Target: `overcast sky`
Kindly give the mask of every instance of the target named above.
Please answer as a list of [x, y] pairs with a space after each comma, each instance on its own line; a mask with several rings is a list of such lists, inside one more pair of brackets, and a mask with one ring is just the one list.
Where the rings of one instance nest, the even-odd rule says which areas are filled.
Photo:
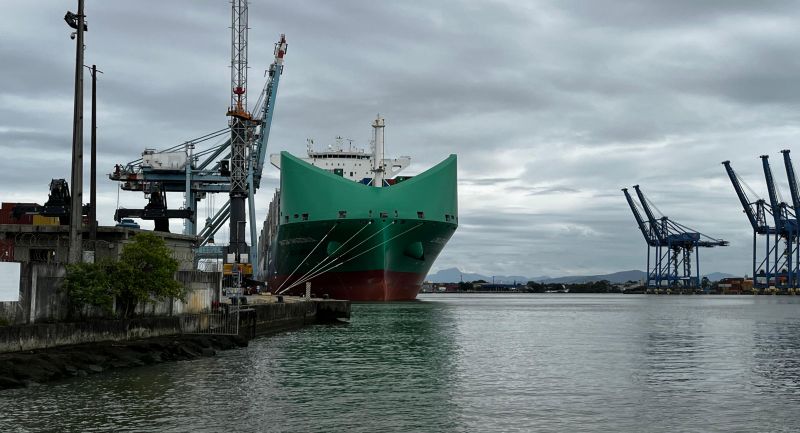
[[[561, 276], [644, 269], [646, 248], [620, 188], [638, 184], [665, 215], [700, 231], [732, 242], [729, 247], [701, 251], [701, 270], [745, 274], [750, 270], [752, 233], [720, 161], [729, 159], [740, 176], [761, 196], [767, 197], [758, 155], [769, 154], [784, 197], [790, 198], [779, 150], [797, 147], [800, 95], [800, 4], [795, 1], [696, 0], [542, 1], [436, 1], [306, 0], [298, 1], [253, 1], [250, 6], [250, 88], [260, 89], [279, 33], [286, 33], [289, 46], [276, 106], [268, 152], [288, 151], [303, 156], [307, 137], [324, 146], [340, 135], [366, 146], [376, 112], [385, 115], [387, 155], [411, 155], [413, 164], [404, 174], [417, 174], [455, 152], [459, 157], [460, 227], [431, 270], [453, 267], [489, 275]], [[87, 1], [86, 65], [94, 63], [104, 72], [98, 84], [99, 168], [102, 174], [139, 157], [143, 148], [164, 148], [227, 126], [225, 114], [229, 99], [230, 5], [227, 1]], [[76, 11], [77, 1], [2, 0], [4, 21], [0, 29], [0, 176], [0, 201], [46, 201], [50, 178], [69, 178], [75, 44], [62, 18], [67, 9]], [[99, 221], [112, 225], [118, 187], [104, 176], [99, 181]], [[261, 220], [277, 183], [278, 172], [269, 165], [256, 203]], [[119, 206], [142, 207], [145, 201], [140, 193], [122, 192]], [[88, 185], [89, 77], [86, 73], [86, 181]], [[181, 207], [183, 196], [172, 193], [170, 207]], [[227, 198], [220, 194], [213, 205], [220, 206]], [[201, 221], [210, 204], [201, 203]]]

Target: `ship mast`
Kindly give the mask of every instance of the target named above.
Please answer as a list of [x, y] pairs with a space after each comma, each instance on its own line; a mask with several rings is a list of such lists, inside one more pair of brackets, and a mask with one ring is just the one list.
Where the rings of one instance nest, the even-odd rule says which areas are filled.
[[385, 173], [384, 158], [384, 132], [385, 122], [383, 116], [382, 118], [379, 113], [372, 125], [373, 129], [373, 174], [374, 172], [372, 185], [376, 187], [382, 187]]

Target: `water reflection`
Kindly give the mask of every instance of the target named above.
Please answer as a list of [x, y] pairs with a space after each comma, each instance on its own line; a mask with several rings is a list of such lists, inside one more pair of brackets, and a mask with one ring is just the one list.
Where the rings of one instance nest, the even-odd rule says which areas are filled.
[[363, 304], [354, 306], [353, 319], [349, 325], [317, 326], [253, 341], [249, 348], [220, 353], [217, 357], [120, 371], [28, 389], [0, 392], [0, 431], [106, 431], [111, 428], [118, 431], [261, 431], [280, 432], [313, 431], [411, 431], [420, 430], [459, 431], [458, 413], [453, 404], [453, 365], [457, 350], [454, 338], [454, 321], [447, 305], [416, 302], [396, 304]]
[[0, 431], [264, 431], [269, 432], [328, 431], [558, 431], [581, 432], [605, 431], [648, 432], [701, 431], [792, 431], [800, 422], [796, 407], [800, 400], [800, 298], [724, 297], [578, 296], [574, 295], [462, 296], [430, 295], [422, 303], [354, 304], [353, 321], [347, 326], [317, 326], [253, 341], [248, 348], [225, 352], [216, 357], [110, 373], [34, 388], [0, 392]]
[[796, 397], [800, 395], [800, 323], [780, 323], [760, 322], [754, 326], [754, 346], [752, 368], [752, 374], [765, 379], [766, 383], [757, 382], [757, 389], [763, 393], [777, 393], [789, 395]]

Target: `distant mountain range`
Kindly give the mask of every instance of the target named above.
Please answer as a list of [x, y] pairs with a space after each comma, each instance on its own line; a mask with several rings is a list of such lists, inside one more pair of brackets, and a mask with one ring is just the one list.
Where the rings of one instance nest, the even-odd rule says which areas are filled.
[[[457, 268], [448, 268], [429, 275], [426, 280], [436, 283], [441, 283], [482, 280], [490, 282], [510, 284], [515, 282], [520, 283], [525, 283], [529, 281], [534, 281], [542, 283], [558, 283], [567, 284], [582, 283], [606, 280], [613, 283], [623, 283], [627, 281], [637, 281], [646, 279], [646, 272], [637, 270], [622, 271], [608, 274], [583, 276], [566, 276], [553, 278], [546, 276], [533, 277], [519, 276], [494, 276], [494, 281], [492, 276], [487, 276], [475, 273], [463, 273]], [[734, 277], [734, 275], [723, 273], [715, 272], [705, 275], [712, 281], [716, 281], [723, 278]]]

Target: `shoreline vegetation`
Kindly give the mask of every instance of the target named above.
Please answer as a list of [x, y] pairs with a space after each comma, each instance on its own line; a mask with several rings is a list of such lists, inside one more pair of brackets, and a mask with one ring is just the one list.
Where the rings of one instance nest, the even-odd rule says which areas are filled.
[[[663, 287], [658, 290], [646, 287], [642, 281], [611, 282], [607, 280], [602, 280], [577, 283], [542, 283], [531, 281], [511, 284], [499, 283], [491, 283], [484, 280], [480, 280], [465, 282], [441, 283], [424, 283], [421, 293], [552, 293], [608, 294], [643, 294], [647, 293], [666, 294], [692, 293], [713, 294], [753, 294], [753, 288], [738, 287], [735, 291], [731, 291], [731, 283], [722, 284], [727, 280], [712, 281], [703, 276], [699, 288]], [[768, 289], [765, 294], [773, 294]]]

